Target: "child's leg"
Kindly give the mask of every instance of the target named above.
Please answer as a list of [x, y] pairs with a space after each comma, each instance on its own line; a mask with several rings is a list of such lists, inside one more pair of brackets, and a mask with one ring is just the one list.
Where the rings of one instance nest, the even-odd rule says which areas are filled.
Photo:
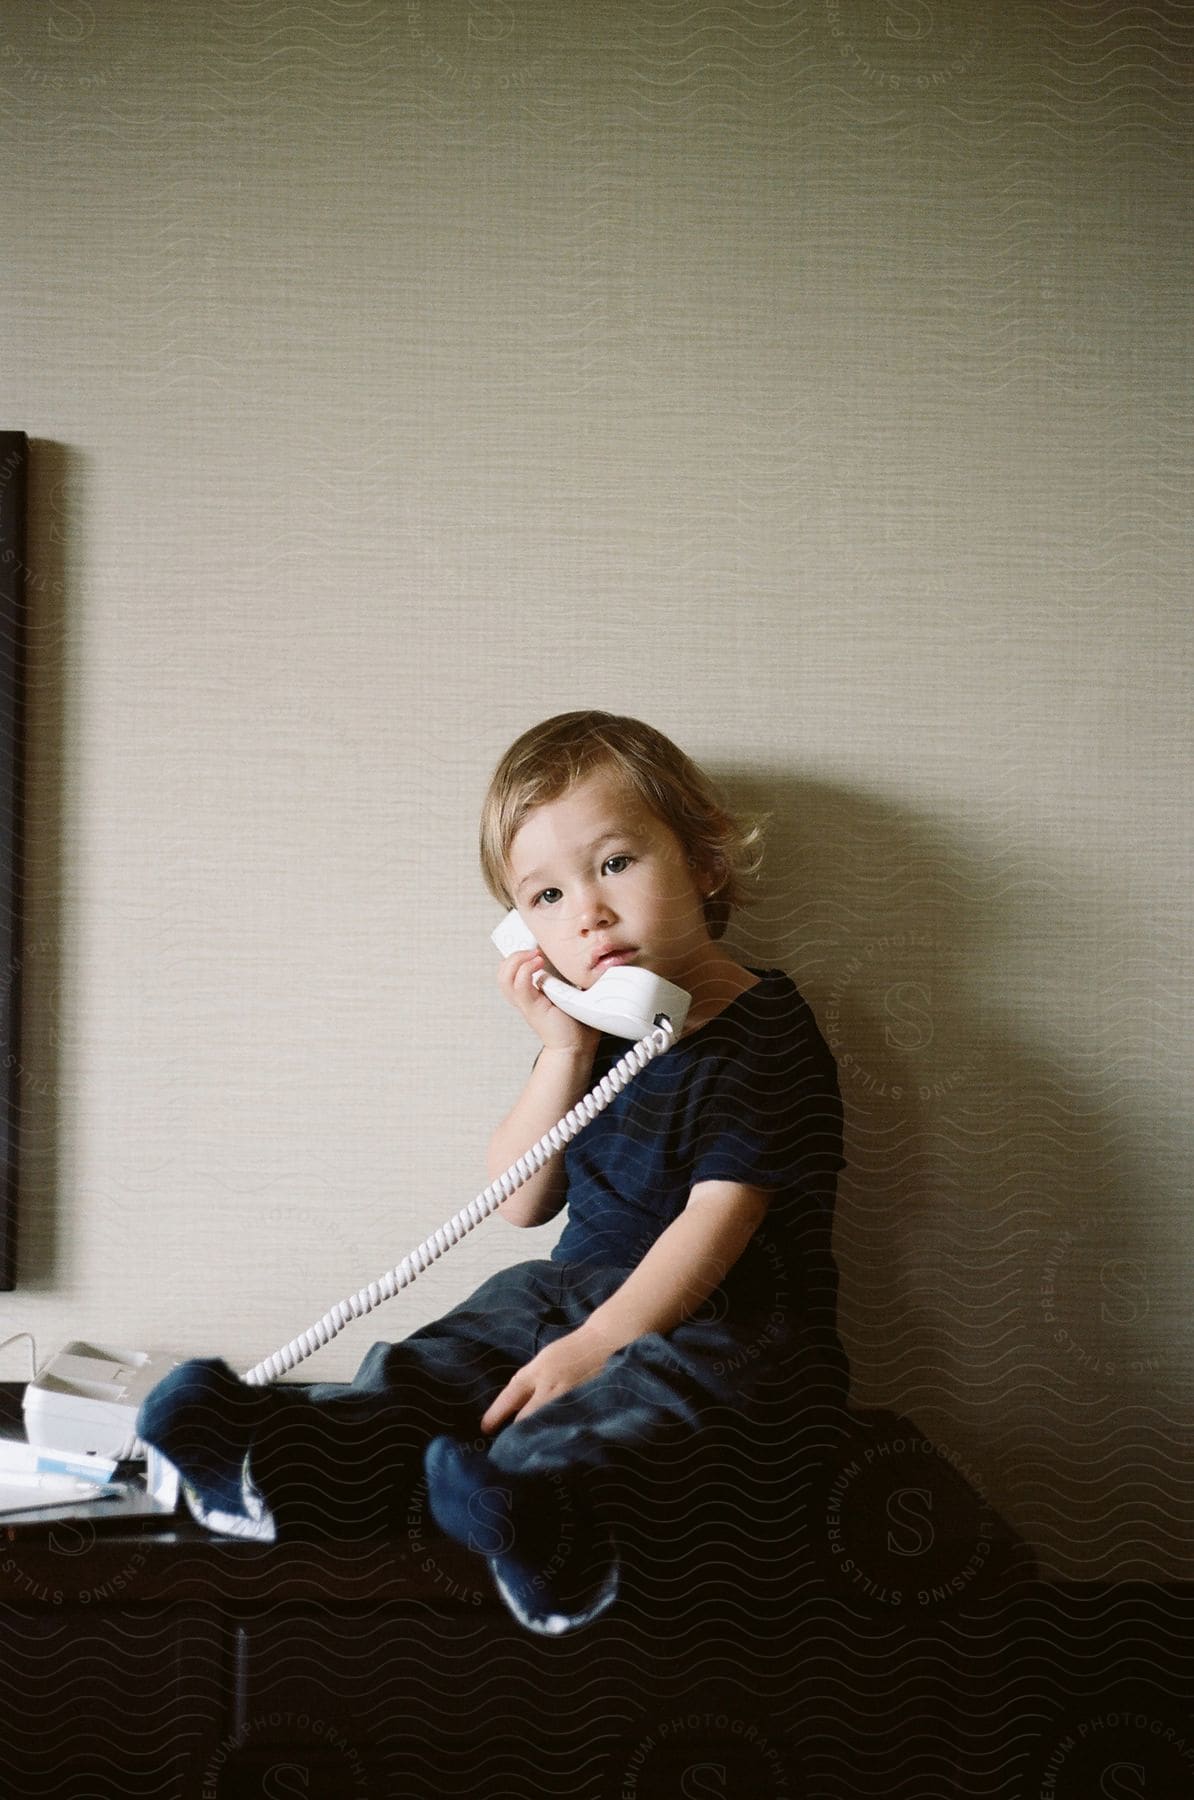
[[551, 1263], [538, 1260], [500, 1271], [440, 1319], [430, 1321], [399, 1342], [375, 1342], [349, 1385], [318, 1384], [304, 1391], [289, 1384], [267, 1391], [276, 1401], [268, 1423], [256, 1434], [250, 1457], [250, 1471], [281, 1532], [293, 1535], [387, 1533], [400, 1529], [411, 1491], [421, 1478], [423, 1448], [444, 1430], [467, 1440], [478, 1438], [481, 1414], [514, 1372], [535, 1354], [544, 1316], [550, 1316], [559, 1279]]
[[[725, 1425], [742, 1440], [763, 1441], [771, 1432], [790, 1439], [793, 1431], [838, 1418], [847, 1398], [848, 1370], [835, 1336], [818, 1335], [801, 1323], [732, 1311], [720, 1317], [687, 1319], [666, 1334], [649, 1333], [616, 1351], [595, 1377], [497, 1433], [490, 1451], [491, 1463], [512, 1475], [580, 1478], [602, 1491], [603, 1477], [651, 1467], [673, 1450], [683, 1457], [687, 1443]], [[568, 1268], [560, 1295], [564, 1331], [575, 1329], [625, 1278], [625, 1272]]]
[[[811, 1426], [813, 1434], [841, 1415], [847, 1371], [835, 1344], [808, 1331], [781, 1331], [772, 1318], [737, 1316], [685, 1322], [666, 1335], [650, 1333], [617, 1351], [595, 1377], [497, 1433], [484, 1459], [439, 1439], [428, 1452], [428, 1478], [441, 1477], [442, 1504], [431, 1489], [432, 1509], [448, 1533], [489, 1557], [499, 1589], [516, 1616], [533, 1630], [554, 1633], [586, 1624], [610, 1604], [618, 1591], [620, 1551], [631, 1534], [653, 1544], [663, 1497], [659, 1475], [679, 1483], [686, 1516], [705, 1470], [718, 1466], [732, 1471], [738, 1517], [748, 1517], [751, 1478], [767, 1479], [767, 1446]], [[557, 1335], [577, 1327], [625, 1277], [625, 1272], [565, 1270]], [[497, 1521], [509, 1548], [490, 1544], [476, 1522]]]
[[398, 1525], [410, 1490], [420, 1477], [422, 1448], [444, 1428], [466, 1437], [476, 1435], [483, 1410], [515, 1370], [534, 1355], [543, 1318], [551, 1318], [559, 1276], [548, 1262], [531, 1262], [501, 1271], [445, 1316], [416, 1330], [403, 1342], [374, 1344], [351, 1384], [278, 1384], [251, 1389], [236, 1381], [225, 1364], [189, 1363], [156, 1389], [143, 1408], [141, 1435], [161, 1449], [214, 1510], [229, 1511], [229, 1494], [240, 1494], [243, 1462], [280, 1535], [387, 1533]]

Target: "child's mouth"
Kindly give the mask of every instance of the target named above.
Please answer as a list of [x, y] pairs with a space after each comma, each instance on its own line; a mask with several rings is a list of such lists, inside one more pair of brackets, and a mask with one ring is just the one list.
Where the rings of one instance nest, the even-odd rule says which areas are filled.
[[605, 953], [593, 965], [593, 973], [600, 973], [609, 968], [622, 965], [632, 961], [637, 953], [633, 950], [623, 950]]

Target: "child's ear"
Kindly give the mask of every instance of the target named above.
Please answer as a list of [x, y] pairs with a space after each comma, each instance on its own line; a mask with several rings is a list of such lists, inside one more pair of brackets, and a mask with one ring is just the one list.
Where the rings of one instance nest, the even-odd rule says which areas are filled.
[[693, 878], [704, 899], [710, 899], [723, 883], [721, 872], [710, 859], [689, 855], [688, 862], [693, 871]]

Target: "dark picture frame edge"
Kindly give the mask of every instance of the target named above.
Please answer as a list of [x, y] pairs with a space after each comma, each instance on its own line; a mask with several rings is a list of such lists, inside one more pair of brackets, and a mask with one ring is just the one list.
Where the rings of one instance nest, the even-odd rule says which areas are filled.
[[20, 1006], [22, 941], [25, 697], [27, 629], [26, 592], [26, 530], [29, 458], [28, 436], [22, 431], [0, 431], [0, 748], [0, 1168], [0, 1291], [11, 1291], [16, 1284], [21, 1098]]

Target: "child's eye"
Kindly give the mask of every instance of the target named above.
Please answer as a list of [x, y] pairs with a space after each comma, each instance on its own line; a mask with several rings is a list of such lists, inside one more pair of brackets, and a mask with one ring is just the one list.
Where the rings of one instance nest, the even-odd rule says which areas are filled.
[[[608, 869], [615, 864], [620, 864], [624, 866], [629, 866], [633, 859], [628, 853], [618, 853], [606, 859], [605, 867]], [[623, 869], [613, 869], [612, 872], [617, 873], [623, 872]]]
[[555, 899], [548, 896], [560, 897], [560, 890], [553, 888], [548, 888], [535, 896], [531, 903], [533, 906], [537, 906], [542, 902], [551, 905], [555, 904]]

